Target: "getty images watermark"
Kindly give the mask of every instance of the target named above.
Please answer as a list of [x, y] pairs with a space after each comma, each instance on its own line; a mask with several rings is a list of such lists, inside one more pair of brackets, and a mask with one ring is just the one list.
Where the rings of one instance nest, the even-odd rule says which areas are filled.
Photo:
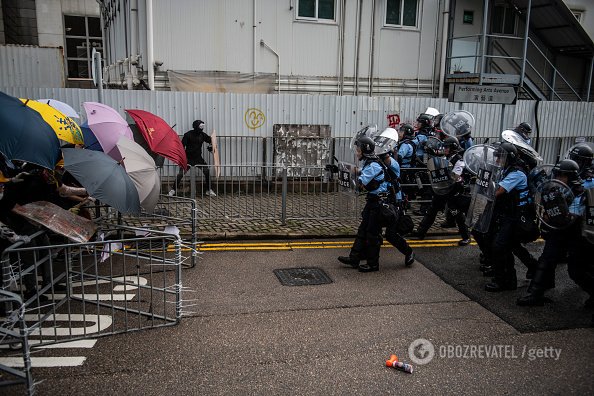
[[556, 361], [560, 358], [561, 352], [561, 348], [555, 348], [551, 346], [539, 347], [525, 345], [521, 346], [501, 344], [450, 344], [440, 345], [436, 348], [430, 340], [420, 338], [413, 341], [410, 345], [408, 351], [409, 356], [412, 362], [421, 365], [429, 363], [436, 355], [440, 358], [453, 359], [526, 359], [530, 361], [538, 359], [550, 359]]

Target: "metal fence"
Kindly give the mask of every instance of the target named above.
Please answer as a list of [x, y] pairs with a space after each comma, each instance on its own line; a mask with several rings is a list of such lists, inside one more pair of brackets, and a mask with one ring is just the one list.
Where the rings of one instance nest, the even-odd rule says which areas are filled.
[[[270, 146], [275, 144], [274, 139], [232, 137], [229, 141], [221, 146], [221, 158], [233, 158], [238, 164], [220, 166], [217, 171], [213, 165], [212, 157], [205, 149], [203, 155], [207, 159], [212, 189], [216, 194], [216, 198], [205, 195], [210, 186], [206, 185], [202, 167], [194, 166], [183, 177], [177, 187], [175, 177], [179, 168], [167, 164], [160, 168], [164, 192], [174, 188], [179, 196], [187, 196], [198, 200], [196, 215], [197, 220], [208, 219], [230, 220], [273, 219], [284, 221], [291, 219], [313, 219], [358, 218], [364, 201], [362, 197], [341, 193], [335, 175], [326, 170], [326, 165], [319, 162], [311, 163], [293, 164], [289, 158], [278, 164], [273, 163]], [[543, 163], [556, 163], [575, 142], [574, 138], [541, 138], [533, 142], [543, 158]], [[330, 144], [319, 145], [330, 152], [316, 158], [331, 158], [333, 163], [340, 161], [353, 163], [355, 160], [350, 145], [351, 138], [330, 138]], [[416, 194], [409, 197], [413, 209], [426, 202], [428, 198]], [[476, 144], [499, 141], [498, 137], [474, 139]], [[414, 191], [418, 184], [409, 182], [402, 187], [408, 187]], [[409, 171], [426, 171], [422, 168], [413, 168]], [[425, 178], [422, 187], [430, 187]], [[256, 163], [249, 162], [252, 158], [259, 158]], [[254, 157], [252, 153], [258, 153], [263, 155]]]

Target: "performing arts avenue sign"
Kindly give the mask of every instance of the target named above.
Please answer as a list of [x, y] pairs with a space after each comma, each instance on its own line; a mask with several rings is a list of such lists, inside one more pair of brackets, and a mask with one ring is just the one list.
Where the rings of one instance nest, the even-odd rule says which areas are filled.
[[468, 85], [456, 84], [454, 88], [453, 102], [472, 103], [501, 104], [514, 104], [516, 100], [516, 91], [515, 87], [509, 86], [485, 85]]

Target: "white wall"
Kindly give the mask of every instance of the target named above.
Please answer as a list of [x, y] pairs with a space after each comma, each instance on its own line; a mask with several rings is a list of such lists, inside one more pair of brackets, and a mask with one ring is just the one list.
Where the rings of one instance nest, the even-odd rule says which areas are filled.
[[86, 16], [99, 16], [99, 4], [94, 0], [36, 0], [36, 11], [38, 32], [39, 46], [65, 47], [63, 16], [64, 14]]
[[[154, 57], [164, 61], [163, 69], [184, 70], [233, 71], [247, 73], [253, 73], [253, 1], [241, 0], [202, 1], [190, 0], [154, 1]], [[319, 23], [296, 20], [296, 8], [289, 10], [290, 1], [266, 0], [256, 0], [257, 15], [255, 56], [257, 72], [277, 73], [277, 57], [270, 51], [258, 44], [262, 39], [280, 55], [282, 75], [330, 77], [337, 77], [339, 73], [340, 53], [339, 37], [342, 0], [336, 0], [336, 22]], [[421, 22], [422, 30], [417, 29], [407, 30], [384, 27], [385, 13], [385, 0], [376, 0], [374, 60], [374, 77], [412, 79], [416, 78], [431, 79], [435, 55], [436, 37], [437, 0], [422, 0]], [[344, 67], [345, 77], [354, 77], [357, 39], [357, 1], [347, 0], [345, 14]], [[358, 70], [359, 78], [367, 78], [370, 73], [372, 0], [363, 0]], [[125, 58], [118, 53], [117, 59]], [[420, 53], [421, 61], [417, 62]]]

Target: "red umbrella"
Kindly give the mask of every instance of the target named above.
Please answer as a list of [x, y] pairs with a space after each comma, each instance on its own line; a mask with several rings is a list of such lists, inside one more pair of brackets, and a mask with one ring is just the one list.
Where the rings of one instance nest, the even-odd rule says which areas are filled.
[[184, 169], [188, 169], [186, 154], [178, 135], [163, 119], [149, 112], [141, 110], [132, 110], [126, 109], [125, 111], [132, 117], [149, 146], [152, 151], [169, 159]]

